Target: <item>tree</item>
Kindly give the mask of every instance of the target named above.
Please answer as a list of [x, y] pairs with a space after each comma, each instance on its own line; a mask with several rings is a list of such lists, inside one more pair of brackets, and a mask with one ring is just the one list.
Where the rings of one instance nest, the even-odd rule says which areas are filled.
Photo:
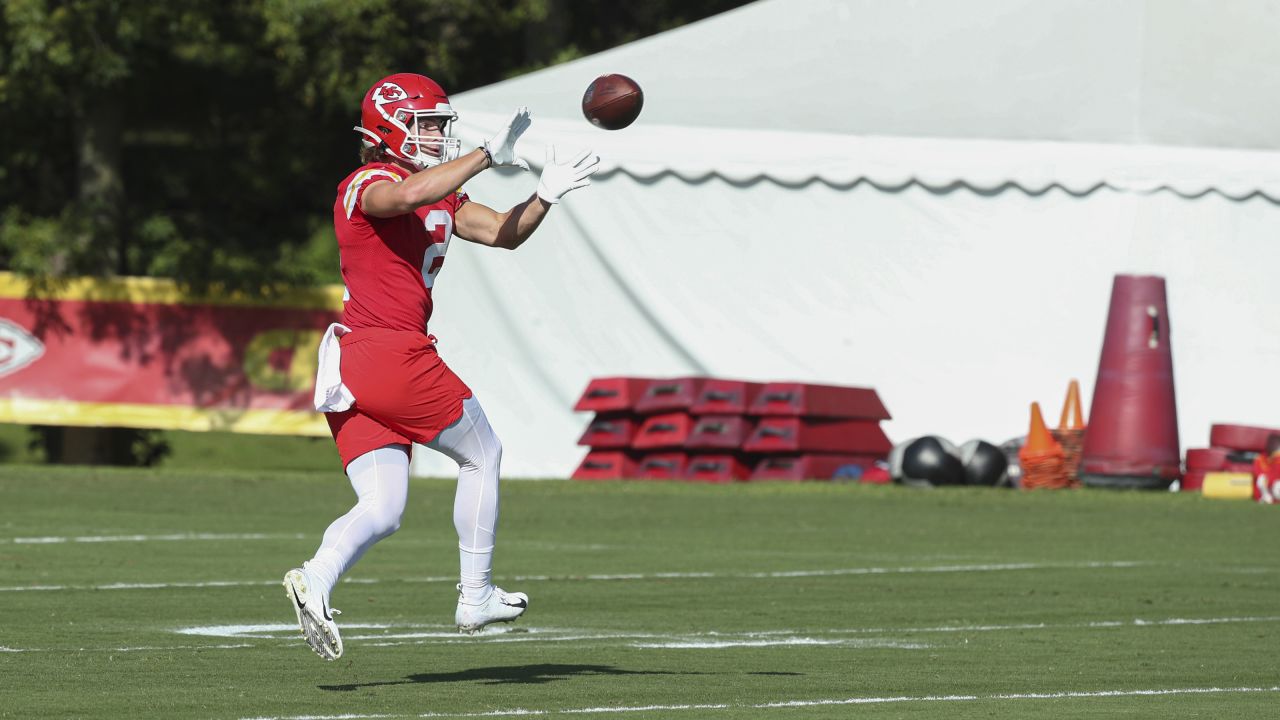
[[369, 83], [395, 69], [423, 69], [453, 93], [598, 50], [739, 5], [741, 0], [667, 0], [619, 4], [602, 0], [474, 0], [470, 2], [369, 0], [200, 0], [168, 4], [134, 0], [6, 0], [0, 26], [0, 126], [0, 267], [44, 279], [75, 275], [133, 274], [170, 277], [199, 287], [215, 281], [250, 291], [337, 280], [337, 259], [329, 219], [332, 189], [354, 161], [357, 139], [345, 132]]

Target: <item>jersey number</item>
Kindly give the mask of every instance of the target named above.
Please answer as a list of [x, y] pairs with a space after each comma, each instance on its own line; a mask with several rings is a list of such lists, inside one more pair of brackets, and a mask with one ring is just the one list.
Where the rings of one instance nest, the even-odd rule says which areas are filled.
[[434, 281], [444, 262], [444, 257], [447, 251], [452, 235], [452, 217], [445, 210], [431, 210], [424, 219], [424, 226], [428, 233], [434, 233], [438, 228], [443, 227], [444, 242], [432, 243], [427, 246], [422, 263], [421, 272], [425, 286], [428, 290], [433, 287]]

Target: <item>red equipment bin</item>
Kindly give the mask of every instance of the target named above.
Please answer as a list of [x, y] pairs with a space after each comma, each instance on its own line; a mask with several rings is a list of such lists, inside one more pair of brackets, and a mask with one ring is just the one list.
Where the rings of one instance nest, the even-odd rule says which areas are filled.
[[693, 404], [706, 379], [697, 377], [652, 380], [645, 388], [643, 393], [637, 401], [635, 408], [638, 413], [645, 414], [678, 410], [687, 411]]
[[599, 449], [624, 449], [630, 447], [639, 425], [638, 421], [633, 416], [597, 416], [589, 425], [578, 441], [578, 444]]
[[731, 380], [709, 379], [704, 382], [690, 410], [694, 415], [731, 414], [740, 415], [745, 414], [765, 384]]
[[649, 416], [644, 420], [632, 441], [632, 448], [639, 449], [680, 448], [684, 446], [693, 426], [693, 417], [683, 411]]
[[735, 450], [740, 449], [754, 429], [754, 424], [749, 420], [739, 415], [710, 415], [697, 418], [685, 443], [685, 447], [691, 449], [714, 449]]
[[637, 466], [636, 477], [646, 479], [676, 480], [683, 477], [687, 463], [687, 455], [682, 452], [672, 452], [670, 453], [655, 453], [644, 456]]
[[768, 415], [886, 420], [891, 418], [874, 389], [836, 386], [827, 386], [799, 383], [767, 383], [746, 412], [750, 415]]
[[791, 417], [766, 417], [761, 420], [743, 448], [746, 452], [761, 453], [840, 453], [884, 456], [892, 449], [892, 445], [876, 420], [855, 420], [807, 419]]
[[620, 377], [609, 377], [592, 379], [574, 407], [575, 411], [607, 413], [633, 410], [636, 403], [652, 380], [648, 378]]
[[575, 480], [606, 480], [632, 478], [636, 476], [637, 467], [635, 458], [628, 453], [620, 451], [606, 451], [594, 450], [589, 452], [571, 477]]
[[808, 453], [800, 455], [764, 457], [758, 461], [750, 477], [750, 481], [771, 480], [797, 481], [809, 479], [822, 480], [830, 480], [840, 468], [850, 465], [858, 465], [865, 470], [874, 467], [875, 462], [883, 458], [879, 456], [861, 455]]
[[750, 475], [750, 469], [737, 454], [727, 454], [696, 455], [689, 458], [686, 465], [684, 476], [686, 480], [717, 483], [725, 483], [746, 480]]

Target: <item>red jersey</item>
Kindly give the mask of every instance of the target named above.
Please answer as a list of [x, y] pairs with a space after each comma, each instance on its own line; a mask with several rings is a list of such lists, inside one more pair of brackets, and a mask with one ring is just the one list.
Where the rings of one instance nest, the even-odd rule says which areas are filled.
[[469, 199], [460, 189], [436, 203], [399, 216], [380, 218], [365, 215], [360, 206], [363, 193], [376, 182], [399, 182], [411, 176], [408, 171], [394, 164], [370, 163], [359, 168], [339, 184], [334, 209], [334, 225], [340, 253], [341, 271], [345, 285], [343, 323], [354, 330], [373, 327], [426, 333], [433, 308], [432, 286], [442, 266], [453, 232], [456, 210]]
[[1265, 453], [1260, 453], [1255, 460], [1254, 467], [1254, 477], [1253, 500], [1268, 504], [1275, 504], [1280, 502], [1280, 451], [1269, 456]]

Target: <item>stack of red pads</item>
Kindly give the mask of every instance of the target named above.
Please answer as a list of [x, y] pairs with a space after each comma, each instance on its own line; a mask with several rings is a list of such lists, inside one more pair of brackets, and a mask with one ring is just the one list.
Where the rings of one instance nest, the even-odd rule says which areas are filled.
[[1210, 439], [1211, 448], [1187, 449], [1185, 460], [1185, 472], [1180, 486], [1183, 491], [1201, 491], [1206, 472], [1229, 472], [1254, 473], [1254, 458], [1264, 452], [1268, 437], [1272, 434], [1280, 434], [1280, 429], [1224, 424], [1211, 425]]
[[613, 377], [593, 379], [573, 409], [597, 413], [578, 443], [591, 448], [572, 478], [582, 480], [631, 478], [715, 482], [767, 480], [831, 479], [838, 473], [852, 478], [871, 470], [873, 477], [884, 472], [872, 468], [877, 460], [884, 460], [892, 446], [879, 424], [890, 416], [874, 390], [785, 382], [761, 383], [705, 378], [654, 379]]

